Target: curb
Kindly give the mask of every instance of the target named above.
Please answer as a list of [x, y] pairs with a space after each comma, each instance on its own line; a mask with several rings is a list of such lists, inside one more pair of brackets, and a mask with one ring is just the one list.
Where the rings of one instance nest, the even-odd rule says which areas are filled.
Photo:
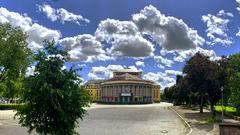
[[178, 115], [185, 123], [190, 130], [186, 135], [190, 135], [192, 133], [192, 129], [188, 122], [174, 109], [171, 107], [169, 108]]

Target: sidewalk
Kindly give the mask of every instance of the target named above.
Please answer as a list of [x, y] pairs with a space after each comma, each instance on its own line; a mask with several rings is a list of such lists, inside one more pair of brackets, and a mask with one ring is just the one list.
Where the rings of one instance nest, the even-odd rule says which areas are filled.
[[[192, 110], [188, 108], [186, 108], [182, 106], [173, 106], [172, 109], [173, 109], [183, 117], [185, 121], [187, 121], [190, 125], [192, 129], [192, 131], [190, 135], [218, 135], [219, 131], [218, 124], [205, 123], [205, 119], [209, 117], [211, 117], [211, 112], [208, 110], [204, 110], [204, 113], [200, 114], [198, 110]], [[240, 125], [240, 122], [233, 119], [227, 118], [225, 116], [224, 120], [225, 122], [230, 123], [239, 123]]]
[[0, 121], [3, 120], [9, 119], [13, 119], [14, 115], [15, 115], [16, 111], [12, 110], [0, 110]]

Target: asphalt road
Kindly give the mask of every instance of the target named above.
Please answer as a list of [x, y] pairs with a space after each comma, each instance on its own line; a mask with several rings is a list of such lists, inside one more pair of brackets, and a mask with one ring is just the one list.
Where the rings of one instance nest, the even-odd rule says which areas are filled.
[[84, 120], [80, 122], [80, 128], [77, 129], [81, 135], [182, 135], [186, 134], [186, 129], [183, 123], [174, 112], [167, 108], [172, 104], [162, 103], [160, 104], [138, 105], [99, 105], [93, 109], [89, 109], [89, 114]]
[[[98, 105], [94, 104], [88, 111], [88, 115], [84, 119], [83, 121], [80, 121], [80, 127], [76, 129], [82, 135], [182, 135], [186, 134], [186, 128], [183, 123], [176, 114], [167, 108], [172, 104], [162, 103], [159, 104], [139, 105]], [[9, 117], [14, 114], [11, 112], [5, 113], [6, 116], [1, 115], [2, 113], [0, 112], [0, 135], [24, 135], [28, 134], [26, 128], [21, 127], [17, 124], [17, 120], [13, 120]], [[34, 135], [37, 133], [33, 133], [30, 135]]]

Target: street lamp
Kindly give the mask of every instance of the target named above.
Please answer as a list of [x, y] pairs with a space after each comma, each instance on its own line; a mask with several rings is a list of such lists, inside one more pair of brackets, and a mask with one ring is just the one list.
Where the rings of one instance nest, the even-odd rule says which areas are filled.
[[221, 87], [221, 91], [222, 101], [222, 124], [224, 121], [224, 117], [223, 104], [223, 87]]

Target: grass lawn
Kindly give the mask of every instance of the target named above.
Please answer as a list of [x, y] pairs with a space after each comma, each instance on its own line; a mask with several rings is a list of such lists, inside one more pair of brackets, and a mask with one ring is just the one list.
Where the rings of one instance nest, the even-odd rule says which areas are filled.
[[[236, 108], [229, 106], [225, 106], [224, 109], [225, 109], [227, 113], [235, 113], [236, 112]], [[218, 112], [222, 112], [222, 106], [218, 105], [216, 107], [215, 105], [215, 110]]]

